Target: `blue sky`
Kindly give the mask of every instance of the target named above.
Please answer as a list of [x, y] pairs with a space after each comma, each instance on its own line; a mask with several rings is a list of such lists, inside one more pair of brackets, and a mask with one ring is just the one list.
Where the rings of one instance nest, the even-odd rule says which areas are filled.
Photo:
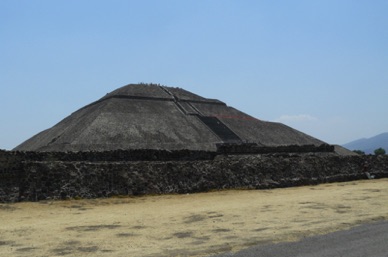
[[11, 149], [35, 134], [54, 125], [71, 113], [117, 88], [130, 83], [149, 82], [183, 88], [205, 97], [220, 99], [229, 105], [260, 119], [270, 121], [278, 121], [332, 144], [342, 144], [363, 137], [370, 137], [388, 130], [387, 108], [388, 80], [388, 1], [334, 0], [255, 1], [245, 0], [144, 0], [140, 1], [100, 0], [0, 0], [0, 149]]

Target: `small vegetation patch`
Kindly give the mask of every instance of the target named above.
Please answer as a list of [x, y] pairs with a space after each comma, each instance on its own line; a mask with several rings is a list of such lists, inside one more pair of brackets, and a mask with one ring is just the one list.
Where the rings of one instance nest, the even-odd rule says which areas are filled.
[[213, 230], [212, 231], [216, 233], [230, 232], [231, 230], [230, 229], [218, 228]]
[[118, 225], [93, 225], [91, 226], [82, 226], [68, 227], [66, 228], [67, 230], [80, 231], [84, 232], [93, 231], [101, 230], [106, 229], [116, 229], [122, 226]]
[[212, 218], [217, 218], [225, 216], [223, 214], [215, 213], [210, 215], [207, 217]]
[[3, 246], [11, 245], [15, 244], [15, 241], [4, 241], [0, 240], [0, 247]]
[[198, 222], [202, 221], [206, 219], [206, 216], [202, 215], [191, 215], [193, 216], [186, 217], [184, 223], [188, 224], [196, 222]]
[[79, 247], [76, 249], [80, 252], [89, 253], [98, 251], [99, 247], [98, 249], [98, 246], [90, 246], [88, 247]]
[[133, 229], [138, 229], [138, 230], [146, 228], [146, 226], [137, 225], [137, 226], [130, 227]]
[[172, 235], [178, 238], [187, 238], [192, 237], [193, 233], [193, 232], [188, 231], [186, 232], [181, 232], [175, 233]]
[[138, 234], [132, 233], [118, 233], [120, 234], [116, 234], [116, 236], [121, 237], [131, 237], [138, 236]]
[[38, 248], [32, 247], [22, 247], [24, 248], [20, 248], [16, 249], [16, 251], [21, 252], [29, 252], [34, 250]]
[[254, 229], [253, 231], [258, 232], [264, 231], [269, 229], [267, 228], [256, 228], [258, 229]]
[[0, 210], [9, 211], [13, 211], [17, 209], [17, 208], [9, 204], [0, 204]]

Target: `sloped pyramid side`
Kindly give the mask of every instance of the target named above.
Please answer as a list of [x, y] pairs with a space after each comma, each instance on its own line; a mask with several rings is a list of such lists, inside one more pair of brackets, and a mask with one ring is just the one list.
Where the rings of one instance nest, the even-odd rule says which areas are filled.
[[99, 151], [121, 149], [191, 149], [212, 150], [216, 149], [214, 144], [220, 140], [214, 134], [210, 133], [198, 119], [182, 114], [175, 106], [173, 102], [160, 101], [156, 103], [152, 101], [109, 99], [109, 100], [93, 105], [74, 113], [50, 129], [39, 134], [17, 147], [16, 150], [59, 151], [88, 151], [92, 150]]
[[319, 145], [324, 143], [324, 142], [292, 128], [280, 123], [261, 121], [234, 108], [220, 105], [214, 105], [199, 103], [192, 103], [203, 115], [215, 116], [225, 124], [245, 141], [250, 142], [254, 142], [260, 145], [270, 146], [289, 145], [303, 145], [310, 144]]
[[17, 146], [14, 150], [29, 151], [48, 151], [52, 150], [55, 151], [59, 151], [58, 146], [63, 147], [63, 151], [68, 151], [68, 146], [72, 144], [74, 140], [76, 140], [85, 128], [84, 126], [92, 122], [98, 116], [101, 109], [107, 103], [100, 103], [102, 104], [91, 106], [88, 108], [83, 108], [73, 113], [51, 128], [41, 132]]

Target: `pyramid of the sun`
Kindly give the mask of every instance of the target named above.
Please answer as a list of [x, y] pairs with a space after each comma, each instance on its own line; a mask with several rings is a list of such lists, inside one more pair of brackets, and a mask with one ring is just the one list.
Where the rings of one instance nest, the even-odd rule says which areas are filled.
[[218, 143], [235, 143], [248, 142], [266, 146], [320, 144], [325, 143], [319, 140], [280, 123], [261, 121], [233, 108], [218, 100], [208, 99], [179, 88], [168, 87], [151, 84], [131, 84], [120, 88], [108, 94], [99, 100], [88, 105], [71, 114], [53, 127], [34, 136], [17, 147], [13, 150], [32, 151], [98, 151], [122, 149], [164, 149], [173, 150], [180, 149], [203, 150], [215, 150]]

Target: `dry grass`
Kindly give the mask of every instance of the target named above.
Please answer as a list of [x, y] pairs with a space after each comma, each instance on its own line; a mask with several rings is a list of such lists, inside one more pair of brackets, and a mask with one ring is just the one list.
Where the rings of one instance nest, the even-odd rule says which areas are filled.
[[187, 195], [174, 195], [122, 198], [7, 204], [0, 204], [0, 256], [197, 256], [205, 256], [222, 251], [237, 250], [251, 245], [270, 242], [297, 240], [306, 236], [326, 233], [351, 227], [357, 224], [388, 218], [388, 179], [381, 179], [283, 189], [252, 191], [237, 190]]

